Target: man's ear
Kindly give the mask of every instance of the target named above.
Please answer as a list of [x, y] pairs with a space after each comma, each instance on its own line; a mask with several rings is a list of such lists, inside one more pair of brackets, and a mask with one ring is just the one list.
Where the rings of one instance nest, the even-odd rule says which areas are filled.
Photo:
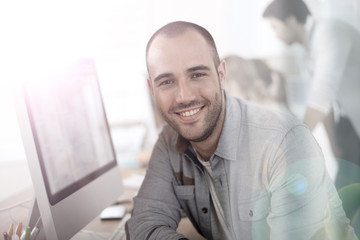
[[147, 79], [147, 83], [150, 91], [152, 95], [153, 97], [154, 95], [153, 90], [152, 81], [149, 76]]
[[285, 24], [287, 24], [289, 26], [294, 26], [299, 24], [298, 20], [297, 19], [294, 15], [292, 15], [288, 16], [285, 20]]
[[221, 89], [225, 89], [226, 79], [226, 64], [225, 60], [221, 60], [218, 67], [219, 80], [221, 85]]

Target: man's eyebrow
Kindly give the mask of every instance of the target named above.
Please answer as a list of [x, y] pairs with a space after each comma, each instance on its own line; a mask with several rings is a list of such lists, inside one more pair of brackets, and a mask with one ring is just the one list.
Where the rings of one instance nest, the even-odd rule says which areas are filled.
[[[198, 65], [200, 66], [195, 66], [187, 69], [186, 72], [192, 72], [200, 70], [203, 70], [210, 71], [210, 68], [204, 65]], [[158, 81], [164, 78], [171, 77], [172, 77], [175, 75], [171, 73], [164, 73], [159, 75], [154, 78], [154, 82]]]
[[190, 68], [185, 71], [190, 72], [192, 72], [200, 70], [204, 70], [209, 71], [210, 69], [210, 68], [204, 65], [198, 65], [200, 66], [195, 66]]
[[154, 82], [161, 80], [162, 78], [173, 77], [174, 75], [170, 73], [164, 73], [162, 74], [161, 74], [154, 78]]

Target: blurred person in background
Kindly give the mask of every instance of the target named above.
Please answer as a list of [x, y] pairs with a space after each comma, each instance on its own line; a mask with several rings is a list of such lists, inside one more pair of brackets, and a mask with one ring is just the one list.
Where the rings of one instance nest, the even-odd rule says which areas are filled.
[[231, 94], [236, 97], [250, 101], [266, 107], [277, 107], [287, 109], [287, 103], [285, 85], [285, 79], [282, 74], [271, 69], [263, 59], [246, 59], [236, 55], [229, 55], [224, 58], [227, 68], [227, 74], [225, 84], [225, 89]]
[[[269, 21], [278, 38], [288, 45], [298, 43], [305, 47], [308, 54], [308, 65], [312, 72], [311, 88], [303, 121], [312, 131], [318, 123], [322, 122], [327, 132], [334, 155], [338, 162], [339, 169], [336, 178], [336, 186], [339, 190], [345, 186], [355, 183], [359, 184], [360, 178], [360, 93], [360, 32], [351, 25], [336, 19], [316, 19], [312, 17], [309, 9], [303, 0], [275, 0], [267, 6], [262, 16]], [[354, 204], [355, 206], [352, 211], [358, 209], [358, 215], [360, 208], [360, 196]]]

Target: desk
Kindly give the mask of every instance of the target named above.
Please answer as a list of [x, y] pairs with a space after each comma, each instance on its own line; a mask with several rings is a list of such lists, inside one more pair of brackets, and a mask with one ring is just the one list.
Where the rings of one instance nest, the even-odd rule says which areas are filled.
[[[28, 220], [28, 217], [32, 203], [32, 201], [27, 201], [19, 206], [5, 212], [0, 213], [0, 229], [1, 233], [2, 233], [8, 230], [10, 223], [21, 221], [25, 224]], [[112, 232], [120, 222], [116, 220], [112, 220], [102, 221], [98, 216], [87, 225], [83, 229], [96, 232]], [[33, 197], [34, 191], [32, 186], [25, 189], [19, 193], [5, 200], [0, 202], [0, 209], [10, 206], [14, 203], [18, 203], [27, 200], [31, 200]], [[177, 231], [185, 235], [192, 240], [204, 240], [204, 238], [197, 233], [190, 222], [187, 218], [183, 218], [180, 222], [179, 226]], [[130, 212], [132, 209], [132, 198], [137, 194], [137, 189], [133, 188], [125, 188], [125, 192], [117, 201], [125, 204], [127, 208], [127, 212]], [[132, 175], [138, 173], [145, 172], [145, 169], [133, 168], [127, 168], [121, 167], [120, 169], [123, 177], [126, 178]]]

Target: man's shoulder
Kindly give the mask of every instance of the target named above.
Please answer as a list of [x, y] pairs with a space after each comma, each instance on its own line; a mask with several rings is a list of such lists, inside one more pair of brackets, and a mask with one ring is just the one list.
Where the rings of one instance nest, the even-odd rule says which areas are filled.
[[319, 35], [323, 35], [327, 36], [330, 35], [336, 38], [341, 37], [347, 36], [349, 37], [351, 36], [357, 38], [355, 37], [360, 37], [360, 33], [354, 26], [349, 23], [339, 19], [331, 18], [321, 18], [316, 21], [315, 33]]
[[286, 132], [290, 129], [296, 126], [304, 125], [300, 120], [290, 113], [290, 111], [284, 108], [272, 107], [266, 107], [254, 104], [246, 101], [238, 100], [241, 110], [241, 124], [250, 128], [254, 129], [266, 129], [270, 130], [271, 129], [277, 131]]

